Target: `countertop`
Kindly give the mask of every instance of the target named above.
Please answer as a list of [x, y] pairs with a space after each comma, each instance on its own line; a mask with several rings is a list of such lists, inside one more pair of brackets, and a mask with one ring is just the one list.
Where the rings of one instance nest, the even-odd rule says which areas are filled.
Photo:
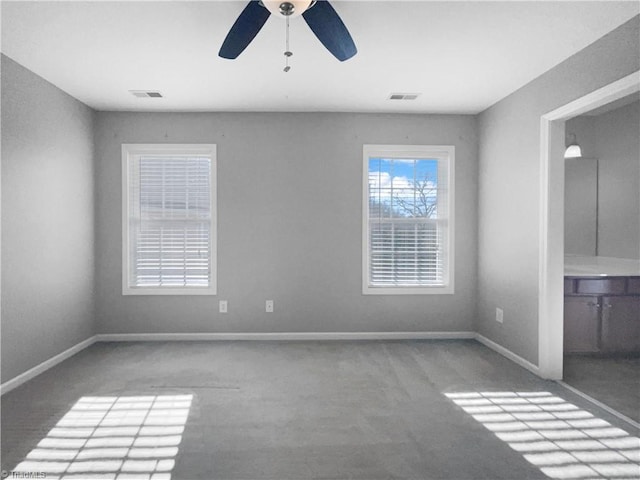
[[565, 267], [564, 272], [565, 276], [580, 277], [609, 276], [640, 276], [640, 260], [609, 257], [593, 256], [565, 255]]

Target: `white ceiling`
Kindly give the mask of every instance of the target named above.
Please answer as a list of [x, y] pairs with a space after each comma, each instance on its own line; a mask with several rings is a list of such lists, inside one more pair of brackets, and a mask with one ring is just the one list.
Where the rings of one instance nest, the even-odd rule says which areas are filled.
[[[355, 41], [360, 53], [341, 64], [324, 49], [301, 18], [291, 20], [292, 70], [283, 73], [285, 22], [273, 16], [239, 59], [231, 61], [219, 58], [216, 53], [231, 26], [247, 1], [44, 2], [36, 1], [2, 2], [2, 52], [93, 108], [101, 110], [188, 111], [332, 111], [355, 112], [478, 113], [640, 13], [640, 2], [576, 1], [493, 2], [361, 1], [332, 1]], [[128, 90], [158, 90], [166, 96], [162, 99], [134, 98]], [[387, 98], [393, 92], [422, 93], [416, 101], [392, 101]]]

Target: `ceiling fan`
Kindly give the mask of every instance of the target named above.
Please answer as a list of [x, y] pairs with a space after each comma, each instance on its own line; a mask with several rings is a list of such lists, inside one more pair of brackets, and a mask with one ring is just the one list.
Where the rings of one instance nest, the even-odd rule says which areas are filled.
[[256, 36], [272, 13], [287, 19], [301, 15], [321, 43], [340, 61], [344, 61], [354, 56], [358, 51], [347, 29], [337, 13], [327, 0], [251, 0], [236, 20], [226, 37], [219, 52], [220, 57], [228, 59], [235, 59], [240, 55]]

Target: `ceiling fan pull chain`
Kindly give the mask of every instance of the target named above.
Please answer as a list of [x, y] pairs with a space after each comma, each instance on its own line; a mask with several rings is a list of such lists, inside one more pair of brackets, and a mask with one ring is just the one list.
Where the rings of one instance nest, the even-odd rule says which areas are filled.
[[288, 72], [291, 68], [289, 65], [289, 59], [293, 54], [289, 49], [289, 16], [287, 16], [286, 19], [286, 49], [284, 53], [284, 54], [286, 58], [284, 72]]

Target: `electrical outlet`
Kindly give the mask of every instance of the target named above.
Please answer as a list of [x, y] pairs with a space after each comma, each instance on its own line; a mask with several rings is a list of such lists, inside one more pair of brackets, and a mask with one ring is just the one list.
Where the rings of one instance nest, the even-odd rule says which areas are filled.
[[272, 300], [266, 300], [265, 305], [265, 311], [268, 313], [273, 313], [274, 311], [274, 301]]
[[225, 300], [220, 300], [219, 303], [219, 312], [222, 313], [227, 313], [228, 311], [228, 302]]
[[496, 321], [501, 324], [503, 324], [504, 318], [504, 313], [502, 309], [500, 308], [496, 308]]

